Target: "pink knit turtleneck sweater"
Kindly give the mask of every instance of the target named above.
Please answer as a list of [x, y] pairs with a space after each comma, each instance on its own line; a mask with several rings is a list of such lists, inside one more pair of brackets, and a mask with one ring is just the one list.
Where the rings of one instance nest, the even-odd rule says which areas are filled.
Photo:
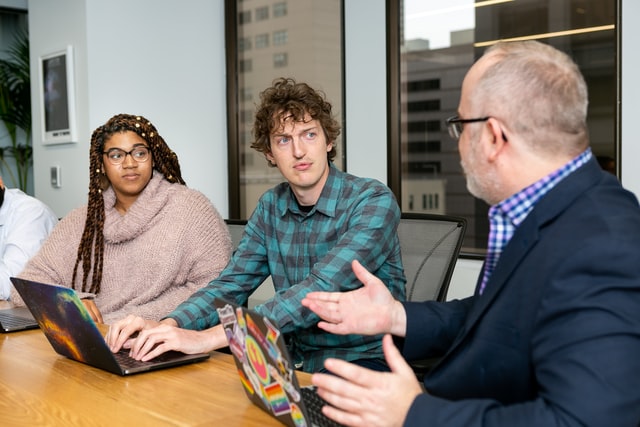
[[[131, 314], [158, 320], [163, 317], [194, 292], [218, 276], [229, 260], [232, 248], [229, 232], [223, 219], [207, 198], [201, 193], [178, 184], [171, 184], [160, 174], [154, 171], [153, 178], [124, 216], [115, 210], [115, 195], [111, 187], [104, 192], [106, 214], [104, 231], [105, 243], [103, 274], [101, 289], [98, 295], [79, 292], [81, 298], [93, 297], [107, 324]], [[27, 264], [20, 277], [51, 284], [70, 286], [79, 243], [84, 227], [87, 209], [86, 205], [72, 211], [60, 221], [40, 250]], [[16, 305], [23, 304], [14, 287], [11, 298]], [[80, 268], [76, 280], [76, 290], [81, 288], [82, 272]]]

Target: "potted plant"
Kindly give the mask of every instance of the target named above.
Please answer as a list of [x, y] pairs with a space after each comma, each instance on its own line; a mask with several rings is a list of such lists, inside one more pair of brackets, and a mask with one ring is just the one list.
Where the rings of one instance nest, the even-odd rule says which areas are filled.
[[[28, 35], [27, 31], [21, 31], [17, 35], [13, 43], [6, 52], [8, 56], [4, 59], [0, 59], [0, 119], [4, 122], [11, 144], [0, 148], [0, 171], [7, 172], [14, 185], [26, 193], [30, 167], [32, 162], [31, 128], [32, 118], [31, 113], [30, 80], [29, 45]], [[7, 161], [7, 157], [14, 157], [17, 179]]]

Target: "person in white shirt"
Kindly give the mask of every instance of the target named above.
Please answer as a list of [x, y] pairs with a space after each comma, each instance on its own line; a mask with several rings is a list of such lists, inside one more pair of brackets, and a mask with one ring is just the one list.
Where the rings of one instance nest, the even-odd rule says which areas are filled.
[[58, 221], [57, 217], [49, 207], [39, 200], [26, 194], [20, 190], [6, 188], [1, 177], [0, 179], [0, 299], [6, 300], [10, 297], [11, 286], [10, 277], [18, 275], [32, 256], [36, 254], [42, 244], [47, 238]]

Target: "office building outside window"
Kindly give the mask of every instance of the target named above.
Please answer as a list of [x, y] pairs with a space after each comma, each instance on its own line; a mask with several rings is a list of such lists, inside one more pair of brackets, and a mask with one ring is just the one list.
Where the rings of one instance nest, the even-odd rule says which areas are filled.
[[501, 39], [532, 38], [552, 45], [566, 52], [577, 62], [589, 86], [590, 98], [588, 119], [592, 149], [595, 155], [617, 161], [616, 124], [616, 0], [502, 0], [494, 1], [452, 0], [441, 2], [418, 0], [390, 0], [398, 18], [389, 17], [389, 31], [397, 31], [399, 43], [392, 55], [391, 67], [397, 57], [397, 73], [391, 73], [389, 82], [392, 95], [397, 93], [401, 99], [398, 116], [390, 117], [389, 127], [398, 123], [390, 142], [400, 152], [398, 164], [390, 164], [391, 176], [400, 176], [400, 188], [392, 188], [400, 198], [403, 212], [426, 212], [464, 216], [468, 221], [465, 248], [485, 248], [488, 233], [487, 204], [470, 195], [460, 166], [457, 143], [449, 137], [444, 123], [446, 118], [456, 114], [462, 80], [466, 72], [487, 46]]
[[[342, 21], [342, 0], [290, 0], [275, 3], [271, 0], [256, 0], [240, 2], [233, 0], [226, 0], [225, 4], [227, 17], [234, 16], [235, 22], [226, 24], [234, 25], [235, 35], [233, 57], [228, 57], [234, 64], [231, 80], [232, 87], [228, 89], [230, 117], [229, 121], [230, 195], [229, 213], [231, 218], [246, 219], [251, 215], [259, 198], [266, 191], [284, 179], [276, 168], [269, 167], [263, 154], [250, 148], [255, 105], [259, 103], [259, 93], [272, 84], [273, 80], [280, 77], [292, 77], [323, 91], [331, 102], [337, 119], [342, 123], [343, 108]], [[337, 143], [338, 154], [334, 162], [338, 168], [343, 169], [344, 161], [344, 152], [341, 135]], [[242, 40], [253, 40], [253, 49], [248, 48], [250, 44]], [[250, 22], [253, 11], [254, 22]], [[322, 16], [321, 20], [312, 18]], [[315, 37], [320, 33], [324, 37]], [[270, 9], [271, 17], [267, 17]]]

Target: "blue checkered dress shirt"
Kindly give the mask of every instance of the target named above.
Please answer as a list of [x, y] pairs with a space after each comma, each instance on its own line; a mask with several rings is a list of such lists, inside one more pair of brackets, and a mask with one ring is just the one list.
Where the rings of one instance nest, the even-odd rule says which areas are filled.
[[488, 213], [489, 217], [490, 229], [487, 252], [483, 272], [483, 277], [478, 290], [479, 295], [483, 293], [491, 274], [498, 262], [501, 253], [508, 243], [515, 232], [516, 228], [522, 223], [538, 201], [564, 178], [591, 159], [592, 155], [591, 149], [588, 148], [561, 168], [490, 208]]

